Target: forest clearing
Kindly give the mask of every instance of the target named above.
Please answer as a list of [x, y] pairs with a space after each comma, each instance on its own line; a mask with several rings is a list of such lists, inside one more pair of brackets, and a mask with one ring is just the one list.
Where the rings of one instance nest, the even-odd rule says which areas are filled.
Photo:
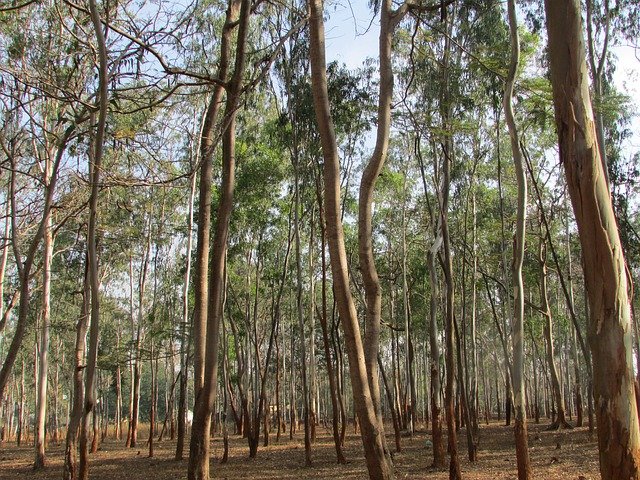
[[61, 479], [363, 478], [389, 480], [406, 478], [640, 480], [640, 303], [640, 168], [640, 2], [635, 0], [0, 0], [0, 477]]
[[[313, 447], [313, 467], [304, 467], [304, 439], [299, 435], [291, 441], [288, 437], [261, 450], [256, 459], [248, 459], [247, 440], [232, 435], [228, 463], [218, 464], [222, 454], [221, 437], [212, 439], [211, 471], [215, 478], [230, 480], [253, 479], [316, 479], [321, 480], [340, 479], [361, 480], [367, 478], [360, 438], [351, 431], [346, 438], [346, 453], [350, 463], [343, 465], [336, 464], [330, 432], [325, 430], [320, 433]], [[543, 480], [594, 480], [599, 478], [596, 437], [590, 439], [587, 427], [561, 431], [547, 431], [545, 423], [529, 427], [532, 462], [533, 478]], [[108, 437], [101, 445], [97, 453], [91, 454], [92, 478], [99, 479], [145, 480], [149, 479], [170, 480], [186, 478], [186, 461], [174, 461], [175, 442], [168, 440], [159, 443], [154, 458], [148, 458], [144, 449], [126, 449], [122, 443]], [[517, 470], [514, 463], [512, 430], [501, 422], [493, 422], [488, 426], [483, 424], [480, 429], [479, 461], [472, 463], [463, 458], [461, 467], [465, 478], [471, 480], [511, 480], [517, 478]], [[431, 436], [419, 428], [412, 437], [402, 438], [403, 452], [394, 454], [395, 478], [411, 480], [427, 479], [442, 480], [448, 478], [448, 472], [430, 468], [433, 458], [425, 440]], [[35, 473], [32, 468], [32, 449], [27, 447], [4, 446], [0, 458], [0, 480], [22, 479], [45, 480], [59, 479], [62, 468], [62, 445], [49, 444], [52, 459], [50, 468]], [[140, 435], [145, 438], [149, 426], [142, 426]]]

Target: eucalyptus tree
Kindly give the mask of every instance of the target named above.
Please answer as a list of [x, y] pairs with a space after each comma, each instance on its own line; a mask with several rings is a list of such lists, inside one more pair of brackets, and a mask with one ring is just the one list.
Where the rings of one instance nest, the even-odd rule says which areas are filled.
[[593, 358], [594, 386], [601, 476], [605, 479], [640, 477], [639, 463], [640, 455], [638, 416], [635, 398], [630, 326], [631, 316], [625, 260], [598, 145], [589, 91], [582, 22], [580, 12], [580, 2], [570, 0], [563, 2], [545, 2], [550, 64], [560, 156], [564, 167], [581, 243], [584, 273], [590, 309], [588, 336]]
[[[375, 263], [373, 248], [372, 209], [373, 196], [377, 179], [381, 172], [387, 156], [391, 123], [391, 106], [393, 98], [392, 44], [395, 27], [401, 22], [408, 9], [408, 4], [404, 4], [396, 12], [390, 0], [385, 0], [380, 6], [380, 22], [379, 51], [380, 73], [376, 141], [373, 154], [364, 168], [360, 184], [358, 208], [358, 251], [366, 301], [366, 323], [364, 343], [366, 368], [370, 391], [380, 431], [385, 432], [380, 406], [380, 392], [378, 376], [378, 361], [381, 325], [381, 290]], [[411, 415], [410, 430], [414, 429], [413, 423], [415, 419]]]
[[[194, 269], [194, 293], [195, 297], [193, 334], [194, 340], [194, 382], [196, 399], [204, 383], [206, 345], [205, 340], [207, 335], [208, 321], [209, 290], [209, 266], [210, 244], [213, 167], [213, 159], [219, 133], [217, 129], [218, 116], [224, 93], [223, 85], [215, 84], [203, 116], [200, 138], [200, 155], [201, 159], [197, 222], [198, 227], [197, 232], [196, 255]], [[229, 66], [231, 62], [232, 34], [237, 25], [240, 8], [240, 0], [229, 1], [221, 38], [217, 78], [226, 81], [229, 74]]]
[[95, 407], [96, 400], [95, 385], [95, 373], [97, 365], [100, 312], [100, 279], [98, 262], [97, 237], [98, 213], [97, 209], [106, 124], [108, 111], [108, 60], [106, 43], [98, 9], [95, 0], [90, 0], [89, 6], [91, 21], [95, 35], [98, 60], [98, 85], [97, 102], [98, 115], [95, 131], [91, 136], [91, 141], [89, 147], [89, 163], [90, 183], [89, 216], [87, 234], [87, 246], [88, 280], [90, 295], [90, 317], [89, 338], [85, 379], [85, 390], [83, 414], [81, 425], [79, 442], [80, 452], [79, 478], [88, 479], [87, 435], [89, 416]]
[[350, 290], [343, 230], [340, 214], [339, 161], [335, 132], [329, 105], [327, 85], [323, 12], [323, 2], [319, 0], [309, 1], [310, 17], [310, 62], [313, 98], [324, 160], [324, 192], [327, 232], [334, 286], [334, 293], [344, 330], [356, 410], [361, 430], [365, 456], [370, 477], [380, 479], [394, 478], [392, 468], [384, 452], [384, 444], [370, 390], [362, 340], [355, 307]]
[[[310, 395], [310, 376], [307, 370], [307, 354], [309, 347], [307, 346], [303, 297], [304, 290], [301, 230], [302, 226], [301, 213], [304, 206], [305, 194], [310, 190], [306, 188], [308, 175], [309, 157], [315, 154], [317, 146], [316, 136], [310, 123], [307, 82], [301, 79], [308, 71], [307, 52], [308, 48], [306, 42], [302, 42], [303, 34], [297, 34], [289, 39], [288, 44], [289, 48], [287, 54], [282, 56], [279, 62], [279, 68], [283, 83], [283, 94], [286, 100], [286, 113], [281, 114], [287, 121], [288, 130], [282, 133], [286, 138], [293, 171], [292, 187], [293, 193], [293, 234], [295, 243], [296, 315], [297, 325], [300, 335], [298, 350], [302, 387], [302, 398], [304, 429], [305, 463], [308, 467], [312, 465], [311, 450], [312, 431], [315, 427], [314, 399]], [[310, 286], [314, 285], [313, 274], [311, 270]], [[311, 262], [313, 257], [313, 248], [308, 253]], [[310, 304], [314, 305], [314, 298], [310, 296]], [[310, 358], [311, 365], [315, 365], [315, 359]], [[314, 342], [312, 329], [311, 342]]]
[[515, 0], [509, 0], [507, 5], [511, 43], [511, 61], [506, 82], [503, 102], [506, 122], [508, 127], [513, 158], [517, 177], [518, 193], [516, 231], [514, 237], [514, 250], [512, 268], [512, 276], [514, 284], [514, 311], [512, 325], [513, 363], [511, 372], [512, 380], [515, 418], [514, 427], [518, 473], [519, 480], [530, 479], [531, 471], [528, 449], [525, 396], [524, 367], [524, 289], [522, 273], [522, 267], [524, 259], [527, 194], [526, 174], [523, 157], [513, 111], [513, 91], [520, 59], [520, 51], [518, 29], [515, 4]]
[[[189, 198], [188, 202], [187, 239], [185, 256], [186, 260], [182, 294], [182, 317], [179, 334], [180, 342], [180, 369], [178, 409], [177, 436], [175, 459], [180, 461], [183, 457], [183, 452], [186, 426], [187, 404], [188, 374], [188, 362], [190, 346], [190, 337], [187, 333], [189, 326], [190, 309], [189, 300], [193, 244], [194, 212], [194, 206], [197, 178], [195, 170], [191, 174], [191, 181]], [[195, 160], [197, 156], [193, 154], [196, 142], [192, 140], [190, 143], [189, 154], [189, 165], [192, 166], [196, 164]], [[193, 134], [192, 138], [197, 137]]]
[[[201, 391], [197, 393], [194, 414], [194, 422], [191, 436], [188, 478], [208, 480], [209, 476], [209, 434], [212, 410], [214, 405], [217, 389], [217, 382], [220, 318], [222, 311], [222, 302], [224, 282], [224, 260], [226, 256], [229, 222], [232, 210], [235, 181], [235, 122], [243, 86], [243, 80], [246, 60], [247, 38], [251, 13], [250, 2], [246, 0], [239, 2], [232, 0], [229, 9], [228, 22], [238, 14], [238, 32], [233, 73], [228, 85], [225, 106], [225, 126], [223, 134], [223, 163], [222, 180], [213, 247], [214, 256], [211, 260], [211, 270], [207, 317], [206, 337], [196, 335], [195, 339], [196, 345], [205, 344], [204, 380]], [[199, 229], [206, 227], [199, 224]]]
[[549, 303], [547, 282], [548, 276], [548, 270], [546, 261], [547, 255], [546, 241], [541, 234], [538, 255], [538, 259], [540, 267], [540, 294], [542, 314], [545, 320], [543, 329], [545, 340], [546, 357], [551, 379], [551, 385], [556, 411], [556, 417], [549, 429], [566, 428], [571, 428], [565, 417], [565, 400], [563, 390], [561, 387], [555, 357], [553, 329], [553, 322], [551, 310]]
[[[12, 341], [0, 372], [0, 398], [3, 396], [14, 363], [23, 340], [28, 321], [32, 270], [42, 237], [50, 238], [52, 206], [57, 197], [56, 189], [66, 157], [67, 149], [79, 126], [86, 118], [86, 111], [79, 100], [88, 77], [80, 68], [84, 60], [67, 58], [64, 64], [46, 64], [52, 49], [68, 43], [67, 31], [53, 29], [50, 7], [28, 4], [9, 13], [10, 20], [4, 24], [2, 33], [8, 47], [3, 53], [6, 68], [2, 68], [3, 86], [3, 102], [7, 110], [6, 122], [1, 141], [3, 153], [11, 167], [10, 191], [7, 201], [10, 207], [12, 245], [20, 286], [20, 305]], [[40, 388], [38, 404], [38, 428], [35, 467], [44, 466], [44, 429], [49, 322], [46, 314], [41, 336]], [[35, 169], [41, 168], [43, 190], [36, 185], [23, 188], [18, 177], [29, 172], [28, 159], [35, 159]], [[34, 194], [43, 198], [43, 208], [38, 210], [23, 209], [21, 192], [28, 196]], [[28, 233], [25, 229], [27, 218], [36, 225], [34, 233]], [[45, 278], [45, 284], [50, 286], [50, 278]], [[45, 71], [44, 65], [49, 65], [49, 71]], [[51, 252], [49, 241], [46, 251]], [[50, 264], [47, 254], [45, 264]], [[55, 69], [64, 69], [64, 74]], [[33, 34], [27, 38], [26, 32]]]

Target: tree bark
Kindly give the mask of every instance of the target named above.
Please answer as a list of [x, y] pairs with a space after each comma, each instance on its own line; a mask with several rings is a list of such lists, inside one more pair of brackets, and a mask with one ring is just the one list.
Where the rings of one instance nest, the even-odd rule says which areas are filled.
[[183, 460], [184, 443], [186, 434], [187, 393], [188, 355], [191, 333], [188, 329], [189, 319], [189, 290], [191, 270], [191, 257], [193, 242], [193, 218], [196, 181], [195, 172], [191, 179], [191, 186], [189, 199], [187, 231], [186, 265], [183, 283], [182, 298], [182, 320], [180, 328], [180, 367], [179, 390], [177, 435], [175, 456], [175, 460]]
[[[225, 90], [222, 84], [216, 84], [204, 115], [200, 140], [200, 179], [198, 203], [196, 254], [194, 266], [194, 301], [193, 324], [194, 370], [194, 398], [198, 399], [198, 394], [204, 382], [206, 344], [205, 339], [207, 335], [209, 294], [210, 234], [211, 228], [213, 167], [215, 148], [217, 144], [216, 135], [216, 123]], [[223, 82], [227, 80], [231, 54], [232, 33], [237, 23], [240, 6], [240, 0], [230, 0], [220, 41], [220, 53], [218, 63], [218, 78]]]
[[98, 119], [90, 148], [90, 155], [89, 162], [91, 193], [89, 201], [89, 215], [87, 239], [90, 293], [91, 293], [89, 343], [85, 381], [84, 413], [80, 441], [80, 460], [79, 479], [88, 480], [89, 470], [86, 446], [89, 416], [94, 408], [96, 400], [95, 374], [97, 365], [100, 311], [99, 294], [100, 284], [97, 246], [98, 200], [101, 172], [101, 168], [108, 107], [108, 61], [104, 33], [97, 7], [96, 0], [90, 0], [89, 4], [92, 22], [95, 33], [99, 59], [99, 89], [98, 96], [99, 104]]
[[379, 340], [381, 328], [381, 312], [382, 294], [374, 257], [373, 248], [372, 205], [376, 182], [381, 172], [387, 157], [391, 122], [391, 106], [393, 98], [392, 44], [393, 32], [404, 14], [393, 11], [392, 0], [384, 0], [380, 8], [379, 58], [380, 64], [380, 74], [376, 141], [373, 153], [363, 171], [359, 191], [358, 218], [358, 244], [359, 262], [364, 286], [366, 309], [366, 323], [364, 343], [366, 364], [369, 387], [381, 434], [384, 440], [384, 426], [380, 406], [380, 391], [378, 369]]
[[[47, 401], [48, 371], [48, 355], [50, 339], [50, 328], [51, 308], [50, 304], [51, 284], [51, 267], [53, 252], [53, 224], [51, 212], [47, 211], [45, 220], [46, 225], [43, 237], [43, 270], [42, 313], [39, 352], [38, 386], [36, 403], [35, 452], [34, 471], [45, 467], [45, 444]], [[52, 165], [51, 159], [47, 159], [44, 173], [45, 185], [49, 185]], [[0, 296], [0, 302], [4, 301]]]
[[299, 348], [302, 381], [304, 433], [305, 457], [305, 466], [312, 466], [311, 452], [310, 423], [311, 418], [310, 411], [310, 404], [307, 369], [307, 362], [304, 317], [302, 299], [303, 282], [302, 277], [301, 248], [299, 211], [300, 213], [300, 183], [299, 168], [300, 160], [297, 150], [297, 141], [294, 147], [295, 154], [293, 159], [294, 177], [294, 193], [295, 197], [294, 206], [294, 224], [296, 267], [296, 311], [300, 337]]
[[[446, 35], [441, 67], [442, 74], [439, 105], [443, 131], [447, 132], [442, 142], [443, 154], [443, 174], [439, 218], [442, 237], [442, 247], [443, 256], [442, 260], [445, 285], [445, 361], [446, 374], [445, 395], [445, 416], [447, 425], [449, 461], [449, 479], [461, 480], [461, 474], [457, 446], [457, 436], [455, 422], [455, 397], [454, 389], [456, 364], [455, 360], [456, 352], [454, 338], [455, 293], [451, 249], [451, 244], [448, 221], [452, 158], [454, 154], [451, 120], [451, 104], [449, 88], [449, 77], [451, 46], [451, 38]], [[451, 22], [447, 28], [451, 30]]]
[[515, 4], [515, 0], [508, 0], [508, 7], [509, 26], [511, 41], [511, 61], [503, 99], [505, 117], [509, 132], [518, 188], [516, 230], [514, 237], [514, 248], [512, 268], [512, 277], [514, 285], [514, 312], [512, 324], [513, 362], [511, 371], [513, 395], [514, 421], [514, 427], [518, 473], [519, 480], [528, 480], [531, 476], [531, 470], [528, 447], [525, 401], [524, 370], [524, 292], [522, 268], [524, 258], [527, 191], [525, 169], [512, 107], [512, 99], [515, 81], [519, 64], [520, 51]]
[[603, 480], [640, 478], [640, 433], [634, 387], [629, 286], [625, 261], [598, 145], [589, 91], [580, 3], [576, 0], [557, 2], [545, 0], [551, 74], [560, 156], [563, 165], [581, 242], [585, 282], [588, 294], [589, 318], [588, 336], [593, 358], [593, 375], [601, 474]]
[[223, 137], [223, 158], [222, 181], [220, 191], [220, 202], [218, 207], [211, 265], [206, 334], [206, 352], [205, 371], [203, 387], [196, 398], [193, 425], [190, 444], [190, 455], [188, 469], [188, 480], [209, 480], [209, 463], [211, 414], [217, 393], [217, 383], [219, 335], [224, 285], [224, 267], [227, 249], [229, 222], [233, 205], [233, 195], [235, 183], [235, 120], [241, 91], [245, 60], [245, 52], [250, 13], [250, 0], [231, 0], [227, 16], [227, 26], [235, 16], [239, 8], [238, 32], [234, 72], [228, 86], [225, 110], [225, 127]]
[[321, 141], [324, 160], [324, 177], [326, 224], [327, 234], [336, 300], [344, 332], [356, 410], [361, 429], [367, 467], [371, 478], [384, 480], [393, 478], [393, 471], [389, 461], [385, 456], [383, 439], [372, 398], [368, 379], [363, 346], [355, 307], [350, 291], [347, 261], [340, 210], [339, 158], [336, 139], [330, 109], [327, 86], [323, 10], [323, 0], [309, 0], [310, 18], [310, 58], [313, 100]]
[[63, 480], [78, 480], [77, 449], [78, 430], [82, 419], [84, 391], [83, 390], [83, 374], [85, 367], [84, 361], [86, 342], [86, 335], [89, 317], [90, 286], [88, 272], [88, 254], [85, 260], [85, 265], [83, 295], [80, 314], [76, 327], [76, 333], [73, 376], [73, 397], [70, 418], [66, 436], [63, 476]]

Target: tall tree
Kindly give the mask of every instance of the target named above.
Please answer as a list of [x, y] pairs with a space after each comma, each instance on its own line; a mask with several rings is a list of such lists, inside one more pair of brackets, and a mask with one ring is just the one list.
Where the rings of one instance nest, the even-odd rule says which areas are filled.
[[640, 433], [634, 387], [631, 327], [631, 313], [626, 265], [599, 148], [591, 103], [580, 4], [578, 0], [553, 1], [545, 0], [546, 22], [549, 45], [549, 56], [559, 150], [576, 219], [582, 249], [583, 267], [589, 307], [588, 336], [592, 353], [594, 389], [601, 477], [605, 479], [640, 479]]
[[79, 478], [83, 480], [88, 479], [89, 473], [87, 450], [87, 441], [89, 417], [96, 405], [96, 382], [95, 375], [97, 366], [100, 312], [100, 282], [98, 260], [97, 230], [98, 222], [98, 199], [102, 167], [102, 161], [109, 100], [108, 95], [108, 59], [104, 32], [96, 1], [90, 0], [89, 5], [91, 22], [95, 33], [98, 59], [98, 114], [94, 132], [91, 137], [89, 156], [90, 185], [91, 193], [89, 201], [89, 215], [87, 237], [88, 260], [89, 266], [88, 273], [90, 289], [90, 320], [89, 341], [85, 379], [84, 409], [80, 435], [80, 463]]
[[384, 442], [372, 399], [367, 373], [367, 369], [355, 304], [351, 295], [340, 204], [340, 181], [338, 148], [329, 103], [327, 83], [325, 51], [325, 38], [322, 0], [311, 0], [308, 2], [310, 13], [310, 57], [312, 89], [315, 112], [320, 136], [324, 161], [324, 189], [326, 226], [336, 301], [345, 335], [345, 342], [348, 356], [356, 413], [358, 418], [368, 471], [371, 478], [382, 479], [393, 479], [393, 470], [384, 450]]
[[191, 435], [188, 474], [189, 480], [209, 480], [209, 459], [210, 443], [209, 438], [212, 413], [217, 391], [217, 383], [220, 319], [222, 314], [224, 287], [224, 270], [230, 218], [232, 210], [235, 181], [235, 134], [237, 111], [242, 90], [244, 69], [246, 60], [246, 47], [251, 7], [249, 0], [243, 0], [238, 4], [235, 0], [231, 0], [228, 18], [235, 18], [234, 10], [239, 8], [237, 41], [233, 74], [228, 84], [224, 118], [225, 128], [223, 134], [223, 170], [213, 247], [213, 255], [211, 266], [207, 318], [204, 375], [204, 382], [201, 390], [197, 396], [194, 409], [194, 421]]
[[541, 308], [544, 319], [543, 331], [545, 339], [545, 346], [547, 361], [551, 379], [551, 388], [555, 405], [556, 417], [549, 429], [570, 428], [565, 416], [565, 404], [564, 393], [561, 386], [557, 366], [556, 368], [553, 328], [553, 321], [548, 296], [547, 280], [548, 276], [548, 270], [546, 261], [547, 253], [546, 242], [542, 235], [539, 246], [538, 258], [540, 269], [540, 290]]
[[513, 393], [514, 421], [514, 429], [519, 480], [528, 480], [531, 476], [531, 471], [528, 448], [525, 396], [524, 361], [524, 290], [522, 268], [524, 259], [527, 194], [527, 186], [524, 162], [514, 116], [512, 103], [514, 86], [519, 65], [520, 51], [520, 45], [515, 4], [515, 0], [509, 0], [507, 5], [511, 47], [511, 60], [504, 93], [503, 101], [506, 123], [508, 127], [518, 189], [516, 229], [514, 237], [514, 243], [512, 269], [512, 278], [514, 285], [514, 309], [512, 325], [513, 361], [511, 372]]
[[382, 294], [373, 251], [372, 207], [376, 182], [384, 165], [388, 152], [391, 121], [391, 106], [393, 98], [392, 43], [395, 28], [402, 19], [407, 8], [394, 12], [391, 0], [384, 0], [380, 6], [380, 26], [379, 45], [380, 73], [376, 141], [373, 153], [364, 169], [360, 183], [358, 209], [358, 248], [360, 268], [363, 280], [366, 304], [365, 355], [368, 380], [373, 404], [376, 411], [380, 431], [384, 432], [384, 427], [380, 404], [380, 391], [378, 369], [378, 360], [381, 324], [381, 316]]
[[[47, 402], [48, 370], [51, 315], [51, 269], [54, 241], [52, 212], [47, 210], [45, 220], [45, 229], [43, 233], [43, 254], [42, 297], [40, 342], [38, 348], [38, 387], [36, 401], [36, 430], [34, 471], [45, 467], [45, 437]], [[43, 171], [43, 177], [45, 188], [50, 184], [55, 150], [55, 144], [45, 149]]]

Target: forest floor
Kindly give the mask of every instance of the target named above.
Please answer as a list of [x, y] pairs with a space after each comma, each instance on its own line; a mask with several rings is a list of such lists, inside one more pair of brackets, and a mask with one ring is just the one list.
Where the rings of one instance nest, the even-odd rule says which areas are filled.
[[[248, 448], [245, 440], [236, 436], [230, 437], [229, 462], [221, 466], [218, 461], [222, 453], [222, 441], [218, 436], [212, 440], [211, 476], [218, 479], [367, 479], [359, 436], [353, 434], [353, 428], [347, 435], [345, 453], [350, 462], [346, 465], [336, 465], [332, 438], [329, 432], [319, 427], [317, 442], [312, 446], [313, 468], [304, 467], [304, 447], [302, 433], [290, 441], [288, 435], [276, 444], [274, 435], [270, 436], [271, 444], [265, 448], [261, 443], [256, 460], [248, 460]], [[548, 480], [564, 479], [577, 480], [596, 480], [599, 476], [596, 437], [590, 438], [587, 428], [559, 431], [545, 431], [547, 424], [529, 424], [529, 443], [533, 478]], [[90, 478], [104, 480], [186, 479], [187, 461], [173, 461], [175, 441], [165, 440], [155, 444], [155, 457], [149, 458], [145, 439], [140, 441], [137, 449], [125, 449], [123, 443], [109, 438], [102, 443], [99, 452], [90, 455]], [[464, 480], [509, 480], [517, 478], [512, 428], [495, 422], [481, 427], [478, 461], [472, 464], [468, 462], [466, 452], [466, 437], [463, 429], [458, 435], [461, 466]], [[14, 480], [27, 479], [48, 480], [61, 478], [63, 445], [49, 444], [47, 452], [48, 466], [44, 471], [33, 472], [33, 447], [24, 445], [20, 447], [11, 442], [0, 447], [0, 480]], [[431, 449], [425, 442], [431, 437], [426, 431], [418, 431], [413, 437], [402, 439], [402, 452], [393, 454], [397, 479], [448, 479], [448, 471], [435, 471], [429, 468], [432, 460]], [[388, 439], [390, 447], [394, 445], [392, 435]], [[139, 438], [146, 438], [143, 431]], [[185, 453], [189, 455], [187, 442]]]

